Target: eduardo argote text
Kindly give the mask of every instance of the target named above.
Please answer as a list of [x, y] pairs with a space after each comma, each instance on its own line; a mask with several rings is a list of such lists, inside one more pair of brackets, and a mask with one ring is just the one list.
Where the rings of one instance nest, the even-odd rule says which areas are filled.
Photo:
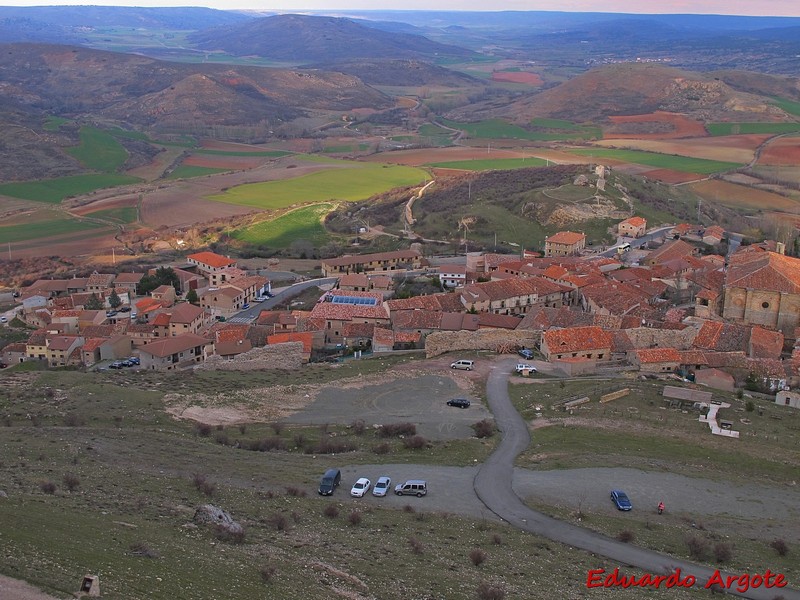
[[654, 575], [646, 573], [642, 575], [627, 575], [620, 573], [619, 568], [609, 572], [604, 569], [593, 569], [588, 571], [586, 583], [587, 588], [613, 587], [630, 588], [634, 587], [649, 588], [691, 588], [701, 584], [704, 589], [733, 589], [742, 594], [750, 589], [765, 588], [784, 588], [787, 584], [784, 574], [774, 573], [768, 569], [763, 573], [744, 573], [737, 575], [726, 575], [717, 570], [705, 581], [699, 581], [692, 575], [682, 575], [680, 567], [668, 575]]

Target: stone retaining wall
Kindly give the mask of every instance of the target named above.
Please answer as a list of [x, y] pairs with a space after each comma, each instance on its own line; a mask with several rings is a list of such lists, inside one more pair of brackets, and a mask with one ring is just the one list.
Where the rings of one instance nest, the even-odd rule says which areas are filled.
[[500, 350], [507, 351], [524, 346], [530, 348], [537, 347], [541, 336], [541, 330], [532, 330], [516, 331], [496, 329], [482, 329], [475, 331], [434, 332], [428, 335], [425, 340], [426, 357], [429, 358], [453, 351], [478, 350]]
[[297, 370], [308, 360], [303, 350], [303, 344], [299, 342], [287, 342], [255, 348], [237, 356], [232, 360], [228, 360], [216, 355], [209, 356], [204, 363], [199, 364], [195, 369], [238, 371], [244, 371], [272, 369]]
[[636, 349], [644, 349], [657, 347], [664, 348], [675, 348], [679, 350], [688, 350], [692, 348], [692, 344], [699, 330], [693, 327], [689, 327], [682, 330], [677, 330], [642, 328], [628, 329], [624, 331]]

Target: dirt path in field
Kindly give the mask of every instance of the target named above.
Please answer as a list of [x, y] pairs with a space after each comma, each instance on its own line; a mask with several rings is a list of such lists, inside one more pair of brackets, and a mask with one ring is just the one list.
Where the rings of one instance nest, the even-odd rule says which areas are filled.
[[23, 581], [0, 575], [0, 598], [11, 600], [59, 600], [55, 597], [47, 594], [43, 592]]

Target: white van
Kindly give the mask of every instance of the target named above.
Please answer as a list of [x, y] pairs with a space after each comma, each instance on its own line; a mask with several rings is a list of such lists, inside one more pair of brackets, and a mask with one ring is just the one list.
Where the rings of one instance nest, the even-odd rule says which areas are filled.
[[451, 363], [450, 368], [453, 369], [458, 369], [471, 371], [474, 366], [474, 361], [470, 360], [465, 360], [461, 359]]

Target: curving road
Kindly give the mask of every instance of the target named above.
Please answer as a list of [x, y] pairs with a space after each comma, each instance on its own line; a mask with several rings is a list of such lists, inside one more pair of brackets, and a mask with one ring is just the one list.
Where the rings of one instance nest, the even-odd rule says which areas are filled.
[[[512, 405], [508, 393], [507, 380], [516, 361], [511, 359], [494, 367], [488, 378], [487, 387], [488, 403], [503, 437], [496, 450], [480, 468], [473, 483], [476, 494], [489, 510], [514, 527], [606, 557], [619, 564], [621, 573], [625, 575], [625, 568], [637, 568], [654, 575], [671, 573], [679, 568], [683, 577], [690, 574], [696, 578], [695, 588], [702, 588], [714, 573], [714, 569], [627, 544], [542, 514], [527, 507], [512, 489], [512, 478], [515, 458], [529, 445], [531, 439], [528, 426]], [[777, 596], [789, 600], [800, 600], [800, 591], [786, 587], [769, 589], [762, 587], [738, 594], [735, 583], [727, 593], [756, 600], [774, 600]], [[741, 574], [723, 572], [723, 576]]]

